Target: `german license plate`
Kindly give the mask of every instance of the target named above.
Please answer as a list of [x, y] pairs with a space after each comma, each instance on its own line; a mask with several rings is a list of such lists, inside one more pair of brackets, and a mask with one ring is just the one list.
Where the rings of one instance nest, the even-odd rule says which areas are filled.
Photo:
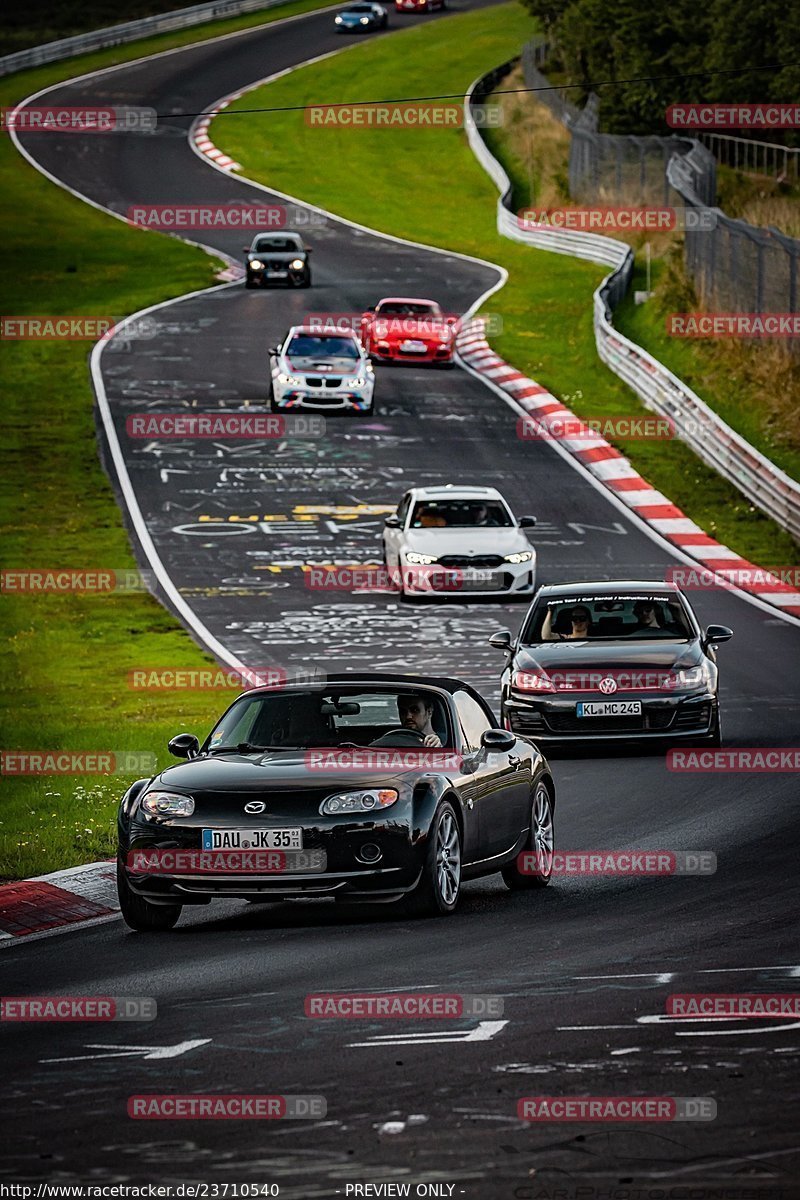
[[407, 340], [401, 343], [400, 348], [404, 353], [425, 353], [427, 347], [425, 341], [415, 340]]
[[288, 272], [280, 270], [270, 270], [266, 272], [267, 278], [285, 278]]
[[202, 850], [241, 849], [302, 849], [302, 828], [264, 829], [238, 829], [203, 829], [202, 834]]
[[582, 718], [624, 716], [639, 716], [642, 712], [642, 706], [641, 701], [604, 701], [600, 702], [586, 702], [577, 704], [577, 717]]

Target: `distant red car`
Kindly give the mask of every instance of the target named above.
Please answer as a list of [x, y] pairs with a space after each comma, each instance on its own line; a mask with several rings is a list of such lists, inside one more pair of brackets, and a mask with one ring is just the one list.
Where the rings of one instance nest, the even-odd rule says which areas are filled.
[[446, 7], [445, 0], [395, 0], [395, 7], [397, 12], [425, 12], [432, 11], [436, 9], [442, 10]]
[[452, 366], [459, 317], [444, 313], [438, 304], [432, 300], [416, 298], [391, 297], [382, 299], [376, 306], [365, 311], [361, 318], [360, 337], [368, 354], [377, 362], [409, 361]]

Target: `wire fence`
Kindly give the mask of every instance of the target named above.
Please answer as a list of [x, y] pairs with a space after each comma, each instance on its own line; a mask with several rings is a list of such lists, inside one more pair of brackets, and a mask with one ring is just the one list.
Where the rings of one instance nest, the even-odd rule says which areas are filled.
[[[798, 313], [798, 268], [800, 241], [771, 227], [763, 229], [727, 216], [716, 205], [716, 160], [712, 149], [724, 139], [710, 134], [711, 149], [695, 138], [604, 134], [599, 129], [599, 99], [592, 93], [583, 109], [576, 108], [563, 89], [544, 90], [552, 87], [542, 71], [549, 47], [540, 40], [525, 46], [521, 59], [526, 83], [570, 132], [569, 183], [571, 198], [581, 203], [632, 205], [678, 205], [694, 211], [694, 220], [686, 223], [684, 250], [685, 268], [695, 287], [701, 305], [710, 311], [746, 313]], [[742, 150], [728, 148], [723, 153], [743, 168], [744, 161], [789, 170], [779, 164], [793, 160], [796, 171], [798, 151], [772, 146], [772, 155], [753, 149], [746, 161]], [[785, 341], [794, 354], [800, 352], [800, 338]], [[724, 143], [739, 144], [747, 139], [729, 138]], [[752, 143], [763, 148], [770, 143]]]
[[711, 152], [718, 163], [742, 172], [794, 183], [800, 182], [800, 149], [738, 136], [713, 133], [698, 133], [698, 138]]

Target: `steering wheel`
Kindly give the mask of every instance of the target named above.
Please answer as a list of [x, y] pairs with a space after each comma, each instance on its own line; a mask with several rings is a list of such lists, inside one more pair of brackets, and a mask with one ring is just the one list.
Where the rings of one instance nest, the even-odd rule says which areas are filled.
[[[425, 735], [420, 731], [402, 726], [388, 731], [370, 745], [372, 747], [379, 747], [383, 745], [392, 746], [415, 746], [424, 745]], [[388, 741], [385, 739], [393, 739]]]

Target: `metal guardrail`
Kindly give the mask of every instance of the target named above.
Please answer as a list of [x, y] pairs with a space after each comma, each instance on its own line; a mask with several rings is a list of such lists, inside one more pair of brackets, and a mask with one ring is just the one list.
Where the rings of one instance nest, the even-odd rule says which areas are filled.
[[48, 63], [59, 61], [84, 53], [127, 43], [154, 34], [187, 28], [213, 20], [250, 13], [278, 6], [286, 0], [212, 0], [212, 2], [163, 13], [29, 48], [0, 58], [0, 76]]
[[699, 396], [653, 356], [616, 330], [612, 323], [613, 310], [626, 293], [633, 270], [634, 252], [625, 244], [604, 236], [547, 227], [537, 230], [523, 229], [511, 208], [512, 186], [507, 174], [486, 145], [471, 113], [472, 103], [481, 103], [512, 64], [508, 63], [474, 82], [465, 96], [465, 129], [469, 144], [479, 162], [498, 186], [497, 225], [499, 234], [522, 243], [612, 266], [612, 272], [603, 279], [593, 296], [595, 341], [600, 359], [636, 393], [648, 409], [672, 420], [679, 436], [702, 460], [739, 489], [750, 501], [800, 541], [800, 485], [735, 432]]
[[696, 136], [711, 151], [718, 163], [746, 173], [775, 178], [800, 180], [800, 148], [790, 147], [774, 143], [724, 134], [698, 132]]

